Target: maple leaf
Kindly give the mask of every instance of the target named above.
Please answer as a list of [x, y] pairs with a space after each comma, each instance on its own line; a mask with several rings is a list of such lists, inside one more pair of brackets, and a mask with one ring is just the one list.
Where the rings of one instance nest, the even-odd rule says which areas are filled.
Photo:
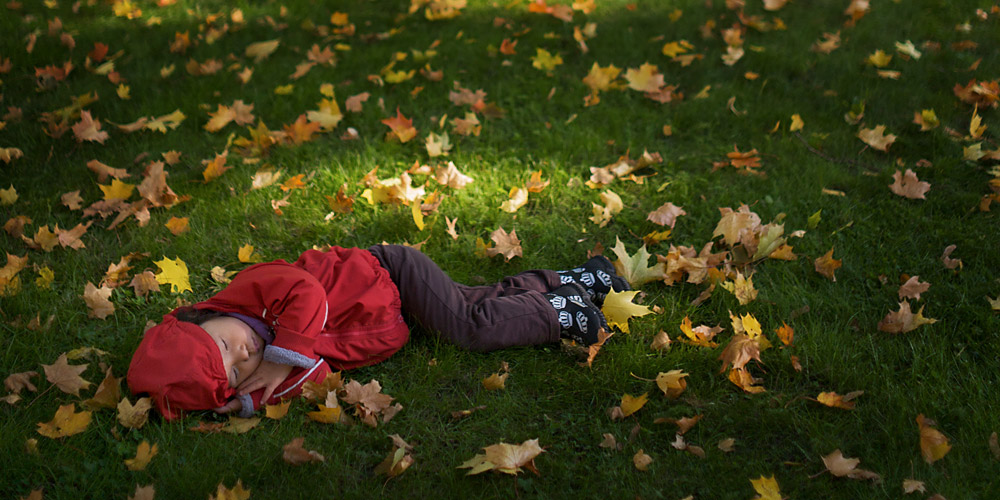
[[455, 118], [451, 120], [455, 133], [464, 136], [479, 136], [482, 128], [480, 123], [475, 113], [467, 112], [463, 118]]
[[157, 161], [148, 165], [144, 179], [140, 184], [138, 188], [140, 195], [154, 207], [169, 207], [174, 205], [178, 201], [178, 197], [166, 183], [166, 178], [167, 174], [163, 167], [163, 162]]
[[291, 404], [291, 399], [282, 403], [273, 405], [269, 404], [265, 405], [265, 417], [274, 420], [279, 420], [285, 417]]
[[616, 327], [625, 333], [629, 333], [628, 320], [633, 317], [642, 317], [653, 312], [649, 307], [635, 304], [632, 301], [639, 292], [638, 290], [618, 292], [612, 289], [607, 295], [601, 309], [610, 327]]
[[536, 55], [531, 58], [533, 67], [542, 71], [550, 72], [554, 70], [556, 66], [563, 64], [563, 60], [559, 54], [554, 55], [542, 48], [536, 48]]
[[49, 365], [42, 364], [47, 380], [55, 385], [64, 392], [78, 397], [80, 389], [85, 389], [92, 384], [79, 376], [86, 370], [89, 364], [75, 365], [68, 365], [67, 353], [62, 353], [53, 364]]
[[298, 437], [283, 446], [283, 452], [282, 457], [286, 463], [293, 465], [299, 465], [311, 462], [325, 462], [325, 457], [317, 452], [312, 450], [307, 450], [303, 447], [304, 441], [304, 437]]
[[114, 377], [110, 368], [108, 366], [104, 380], [98, 386], [93, 397], [87, 400], [82, 403], [84, 407], [92, 409], [103, 408], [115, 408], [120, 396], [120, 385], [122, 378]]
[[152, 272], [147, 270], [142, 273], [135, 275], [129, 285], [132, 286], [137, 296], [144, 297], [149, 291], [159, 291], [159, 284], [155, 276]]
[[15, 160], [20, 158], [23, 156], [23, 152], [21, 149], [13, 147], [0, 147], [0, 160], [3, 160], [5, 164], [8, 164]]
[[506, 262], [515, 257], [524, 255], [520, 240], [516, 237], [516, 229], [508, 233], [501, 227], [500, 227], [491, 234], [491, 240], [495, 242], [496, 246], [492, 248], [488, 248], [486, 252], [489, 257], [494, 257], [497, 255], [503, 255]]
[[785, 323], [783, 323], [783, 326], [776, 329], [775, 331], [782, 343], [786, 346], [791, 346], [794, 336], [794, 332], [793, 328]]
[[397, 107], [397, 116], [381, 120], [382, 123], [389, 127], [391, 131], [387, 135], [387, 139], [392, 138], [398, 139], [401, 143], [405, 143], [414, 138], [417, 134], [417, 129], [412, 126], [412, 119], [407, 119], [400, 111]]
[[484, 447], [485, 454], [478, 454], [458, 467], [471, 469], [466, 475], [478, 474], [489, 470], [493, 470], [507, 474], [515, 475], [521, 471], [522, 466], [538, 474], [533, 462], [535, 457], [544, 451], [539, 445], [537, 439], [525, 440], [521, 445], [502, 443]]
[[918, 112], [914, 112], [914, 116], [913, 123], [921, 126], [920, 131], [928, 131], [940, 126], [940, 122], [933, 109], [925, 109]]
[[662, 205], [652, 212], [647, 215], [647, 219], [662, 226], [669, 226], [672, 230], [674, 227], [676, 222], [676, 218], [682, 215], [687, 215], [683, 208], [675, 205], [671, 202], [667, 202]]
[[144, 470], [152, 459], [158, 452], [158, 445], [154, 443], [151, 446], [148, 441], [144, 440], [137, 447], [136, 455], [134, 458], [126, 459], [124, 462], [128, 470], [133, 471], [140, 471]]
[[734, 281], [726, 281], [720, 284], [722, 287], [735, 295], [741, 305], [745, 305], [756, 299], [758, 291], [753, 287], [752, 277], [745, 277], [737, 270], [737, 276]]
[[73, 125], [72, 129], [75, 137], [78, 142], [89, 141], [97, 142], [101, 144], [109, 137], [108, 132], [100, 130], [101, 126], [100, 122], [92, 117], [89, 111], [81, 111], [80, 122]]
[[322, 124], [308, 121], [307, 114], [302, 114], [290, 125], [283, 125], [286, 140], [294, 145], [299, 145], [312, 140], [312, 136], [320, 130]]
[[926, 492], [925, 484], [921, 481], [912, 479], [904, 479], [902, 486], [904, 494], [908, 494], [918, 492]]
[[722, 360], [723, 364], [719, 371], [721, 373], [731, 366], [735, 370], [743, 370], [746, 364], [752, 359], [762, 362], [760, 358], [760, 354], [761, 346], [756, 340], [748, 335], [738, 334], [737, 332], [723, 350], [718, 359]]
[[719, 347], [712, 339], [722, 331], [722, 326], [717, 326], [713, 328], [706, 325], [701, 325], [691, 328], [691, 319], [685, 315], [679, 327], [691, 344], [704, 347]]
[[919, 429], [920, 439], [920, 447], [922, 456], [928, 464], [932, 464], [945, 456], [950, 451], [951, 447], [946, 436], [932, 426], [936, 425], [935, 422], [924, 417], [922, 413], [917, 415], [916, 420]]
[[642, 408], [648, 402], [648, 393], [645, 393], [639, 396], [635, 397], [625, 393], [622, 397], [620, 406], [623, 416], [627, 417], [633, 414]]
[[915, 315], [911, 311], [910, 306], [908, 301], [903, 301], [899, 303], [900, 310], [889, 313], [878, 323], [878, 330], [890, 333], [905, 333], [913, 330], [925, 324], [931, 324], [936, 323], [936, 319], [925, 318], [922, 314], [923, 308], [922, 306]]
[[601, 227], [605, 227], [612, 217], [623, 210], [624, 205], [620, 197], [612, 191], [606, 190], [600, 194], [600, 198], [606, 204], [604, 206], [593, 203], [593, 215], [590, 220]]
[[823, 392], [818, 395], [816, 400], [822, 404], [829, 407], [838, 408], [848, 410], [853, 410], [856, 404], [853, 400], [864, 393], [864, 391], [854, 391], [841, 396], [835, 392]]
[[474, 179], [460, 172], [454, 163], [449, 161], [446, 166], [440, 166], [435, 169], [434, 178], [439, 184], [446, 185], [455, 189], [462, 189], [468, 184], [474, 181]]
[[408, 452], [412, 451], [412, 447], [400, 438], [397, 434], [390, 436], [394, 443], [393, 448], [384, 460], [374, 468], [375, 474], [384, 474], [390, 478], [398, 476], [411, 466], [414, 462], [412, 455]]
[[255, 63], [259, 63], [264, 59], [268, 57], [277, 49], [280, 44], [280, 39], [275, 39], [266, 41], [252, 43], [245, 48], [245, 55], [248, 57], [253, 57]]
[[635, 289], [648, 282], [664, 279], [666, 275], [666, 266], [660, 262], [651, 266], [647, 266], [650, 255], [644, 244], [633, 256], [629, 255], [623, 243], [616, 236], [616, 243], [611, 251], [619, 258], [614, 263], [617, 274], [628, 281], [631, 287]]
[[636, 468], [641, 471], [647, 471], [649, 466], [653, 461], [652, 457], [647, 454], [640, 448], [633, 457], [633, 463]]
[[929, 182], [920, 181], [911, 169], [906, 169], [905, 174], [901, 174], [897, 169], [893, 175], [894, 183], [889, 186], [890, 190], [897, 195], [912, 199], [925, 199], [925, 194], [930, 188]]
[[343, 118], [343, 114], [340, 109], [336, 101], [332, 98], [328, 99], [322, 99], [317, 105], [319, 109], [307, 111], [306, 115], [308, 120], [319, 124], [322, 130], [329, 131], [334, 130]]
[[[393, 398], [386, 394], [381, 393], [381, 384], [376, 380], [371, 380], [368, 384], [362, 385], [355, 380], [351, 380], [344, 386], [342, 399], [345, 403], [355, 405], [355, 409], [359, 416], [365, 421], [365, 417], [377, 415], [387, 410]], [[374, 419], [370, 422], [365, 422], [374, 427]]]
[[729, 371], [728, 379], [733, 383], [748, 393], [755, 394], [765, 392], [765, 387], [754, 385], [760, 382], [761, 380], [754, 377], [745, 369], [733, 369]]
[[44, 436], [54, 439], [74, 435], [84, 431], [91, 421], [91, 412], [87, 411], [75, 412], [75, 404], [71, 404], [67, 405], [63, 405], [58, 408], [52, 420], [48, 422], [39, 422], [37, 431]]
[[834, 273], [836, 269], [840, 268], [842, 264], [842, 260], [834, 259], [832, 258], [833, 251], [832, 247], [826, 254], [814, 260], [814, 267], [817, 272], [834, 282], [836, 282], [836, 277]]
[[755, 246], [752, 243], [757, 230], [761, 227], [761, 221], [759, 216], [755, 213], [751, 211], [747, 205], [743, 204], [735, 211], [727, 207], [720, 207], [721, 218], [713, 232], [712, 238], [722, 235], [726, 244], [732, 247], [739, 243], [743, 243], [744, 247]]
[[587, 76], [583, 77], [583, 83], [594, 93], [621, 88], [622, 84], [616, 84], [615, 81], [621, 73], [621, 69], [611, 64], [604, 68], [600, 67], [598, 63], [594, 62]]
[[858, 132], [857, 136], [864, 142], [873, 148], [877, 150], [885, 152], [896, 141], [896, 136], [892, 134], [885, 134], [885, 125], [878, 125], [871, 129], [863, 128]]
[[874, 472], [862, 469], [856, 469], [861, 459], [844, 457], [841, 451], [838, 448], [826, 456], [822, 457], [824, 464], [831, 473], [837, 477], [846, 477], [854, 479], [869, 479], [877, 481], [881, 480], [881, 476]]
[[362, 93], [349, 97], [345, 101], [345, 107], [347, 111], [354, 112], [362, 112], [362, 104], [368, 100], [371, 94], [367, 92], [362, 92]]
[[657, 92], [664, 84], [664, 78], [662, 74], [659, 74], [657, 66], [649, 63], [644, 63], [638, 68], [628, 68], [625, 73], [624, 77], [628, 83], [629, 88], [642, 92]]
[[161, 261], [153, 261], [161, 271], [155, 275], [157, 283], [164, 285], [169, 284], [173, 293], [182, 293], [185, 291], [192, 291], [189, 281], [189, 276], [187, 267], [185, 262], [180, 259], [171, 259], [164, 257]]
[[137, 400], [134, 406], [127, 398], [123, 398], [117, 405], [118, 412], [117, 417], [120, 424], [128, 428], [140, 429], [145, 425], [148, 419], [148, 413], [153, 406], [149, 397], [144, 397]]
[[750, 481], [754, 489], [758, 495], [752, 500], [783, 500], [779, 486], [773, 475], [769, 477], [762, 476], [755, 480], [751, 479]]
[[319, 411], [307, 412], [307, 417], [311, 420], [323, 423], [329, 423], [327, 424], [337, 423], [341, 421], [343, 417], [342, 410], [339, 406], [327, 406], [322, 404], [318, 404]]
[[30, 379], [38, 375], [36, 371], [28, 371], [26, 372], [14, 373], [5, 378], [4, 385], [11, 393], [20, 393], [21, 389], [26, 389], [31, 392], [36, 392], [36, 388], [32, 383]]
[[511, 188], [508, 200], [504, 201], [500, 206], [501, 210], [510, 213], [514, 213], [528, 202], [528, 190], [521, 187], [516, 186]]
[[505, 388], [505, 382], [509, 375], [509, 373], [495, 373], [482, 380], [483, 387], [488, 391], [496, 390], [500, 390]]
[[665, 350], [669, 349], [672, 342], [669, 336], [665, 331], [661, 330], [655, 335], [653, 340], [650, 345], [650, 348], [654, 350]]
[[215, 495], [210, 495], [208, 500], [248, 500], [250, 497], [250, 491], [245, 489], [244, 488], [241, 480], [237, 480], [236, 484], [230, 489], [226, 487], [220, 482]]
[[220, 130], [232, 121], [236, 115], [235, 111], [231, 108], [220, 104], [216, 112], [210, 112], [208, 113], [211, 118], [203, 127], [206, 130], [210, 132], [216, 132]]
[[676, 399], [687, 388], [687, 381], [684, 379], [689, 375], [681, 370], [672, 370], [668, 372], [660, 372], [656, 378], [656, 383], [667, 398]]
[[98, 178], [98, 182], [103, 182], [110, 176], [119, 179], [129, 177], [130, 175], [125, 169], [113, 168], [95, 159], [87, 163], [88, 168], [97, 174]]
[[447, 132], [439, 135], [431, 131], [425, 141], [425, 146], [429, 157], [433, 158], [435, 157], [448, 155], [452, 147]]
[[[962, 259], [953, 259], [949, 257], [957, 247], [956, 245], [948, 245], [944, 250], [940, 259], [944, 265], [946, 269], [951, 269], [962, 268], [963, 264]], [[7, 257], [10, 257], [9, 253]]]
[[243, 434], [248, 432], [259, 424], [262, 419], [259, 417], [243, 418], [231, 416], [224, 426], [219, 430], [232, 434]]
[[899, 299], [909, 298], [919, 300], [920, 298], [920, 294], [927, 291], [930, 287], [930, 283], [922, 282], [919, 281], [919, 276], [912, 276], [902, 285], [898, 291]]

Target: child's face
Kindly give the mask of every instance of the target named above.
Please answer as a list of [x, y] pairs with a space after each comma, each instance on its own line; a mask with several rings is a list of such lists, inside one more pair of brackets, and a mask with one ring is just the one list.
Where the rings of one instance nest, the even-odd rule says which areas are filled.
[[206, 321], [200, 325], [218, 345], [222, 359], [229, 381], [230, 387], [236, 388], [252, 374], [261, 363], [265, 344], [262, 338], [248, 325], [239, 319], [232, 317], [223, 316]]

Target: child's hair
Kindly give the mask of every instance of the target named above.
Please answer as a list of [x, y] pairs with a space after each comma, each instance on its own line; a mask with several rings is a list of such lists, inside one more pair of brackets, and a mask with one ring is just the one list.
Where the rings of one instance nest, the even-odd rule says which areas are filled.
[[144, 335], [131, 361], [127, 376], [127, 382], [133, 394], [147, 393], [163, 416], [169, 420], [180, 416], [184, 410], [206, 410], [223, 406], [236, 390], [230, 387], [218, 345], [199, 324], [222, 314], [215, 311], [197, 309], [193, 307], [181, 307], [175, 313], [165, 315], [161, 323], [149, 329]]
[[212, 319], [224, 316], [224, 313], [207, 309], [200, 309], [190, 306], [183, 306], [176, 309], [173, 313], [178, 320], [199, 325], [211, 319]]

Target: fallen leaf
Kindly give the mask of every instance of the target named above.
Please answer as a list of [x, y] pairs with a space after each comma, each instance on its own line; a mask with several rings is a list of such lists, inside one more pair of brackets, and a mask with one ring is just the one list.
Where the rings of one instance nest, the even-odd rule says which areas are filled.
[[947, 438], [944, 434], [931, 426], [936, 424], [934, 422], [924, 417], [923, 414], [919, 414], [916, 418], [920, 436], [920, 445], [921, 455], [928, 464], [932, 464], [945, 456], [950, 451], [951, 447]]
[[616, 327], [625, 333], [629, 333], [629, 327], [628, 320], [633, 317], [641, 317], [653, 312], [648, 306], [639, 305], [632, 302], [639, 291], [635, 290], [622, 292], [611, 290], [607, 294], [601, 310], [605, 317], [609, 326], [613, 328]]
[[248, 432], [259, 424], [262, 419], [259, 417], [243, 418], [232, 416], [220, 430], [232, 434], [242, 434]]
[[916, 492], [926, 492], [925, 484], [921, 481], [913, 479], [904, 479], [902, 485], [904, 495]]
[[501, 227], [491, 233], [491, 239], [496, 243], [495, 247], [486, 250], [487, 255], [491, 257], [498, 255], [503, 255], [506, 261], [518, 256], [522, 256], [523, 252], [520, 241], [516, 235], [516, 229], [508, 233]]
[[913, 330], [923, 325], [936, 323], [936, 319], [925, 318], [922, 314], [923, 305], [916, 314], [912, 313], [908, 301], [903, 301], [899, 303], [900, 310], [888, 313], [878, 324], [878, 330], [890, 333], [905, 333]]
[[648, 402], [648, 393], [645, 393], [639, 396], [635, 397], [628, 394], [624, 394], [621, 399], [621, 407], [623, 416], [628, 417], [642, 408]]
[[676, 206], [670, 202], [667, 202], [655, 210], [647, 215], [647, 219], [662, 226], [669, 226], [670, 228], [674, 228], [676, 222], [676, 218], [682, 215], [688, 215], [683, 209], [684, 208]]
[[96, 142], [103, 144], [105, 140], [109, 138], [109, 134], [105, 131], [101, 131], [101, 126], [100, 122], [92, 117], [89, 111], [82, 111], [80, 115], [80, 121], [72, 126], [72, 129], [77, 142], [89, 141]]
[[124, 462], [128, 470], [133, 471], [140, 471], [144, 470], [152, 459], [158, 452], [158, 447], [155, 443], [150, 445], [148, 441], [144, 440], [137, 447], [136, 455], [134, 458], [126, 459]]
[[524, 467], [538, 474], [533, 462], [535, 457], [544, 451], [539, 445], [537, 439], [531, 439], [517, 445], [502, 443], [485, 447], [485, 454], [478, 454], [458, 467], [471, 469], [466, 475], [473, 475], [492, 470], [515, 476]]
[[75, 412], [75, 404], [71, 404], [67, 405], [63, 405], [58, 408], [52, 420], [48, 422], [41, 422], [37, 424], [39, 434], [54, 439], [73, 435], [84, 431], [91, 421], [91, 412], [87, 411]]
[[939, 259], [944, 263], [945, 268], [950, 269], [962, 268], [963, 264], [961, 259], [953, 259], [949, 257], [957, 247], [956, 245], [948, 245], [944, 250], [942, 255]]
[[641, 471], [647, 471], [649, 466], [653, 461], [652, 457], [647, 454], [640, 448], [633, 457], [633, 463], [636, 468]]
[[88, 317], [100, 319], [104, 319], [115, 312], [115, 306], [109, 299], [112, 293], [112, 289], [106, 286], [102, 286], [98, 288], [89, 281], [85, 287], [84, 295], [80, 296], [84, 299], [89, 310]]
[[42, 364], [47, 380], [55, 385], [61, 390], [66, 393], [78, 396], [81, 389], [85, 389], [92, 384], [79, 376], [86, 370], [89, 364], [75, 365], [68, 365], [67, 356], [65, 353], [60, 355], [54, 363], [50, 365]]
[[754, 489], [759, 495], [752, 500], [781, 500], [784, 498], [781, 494], [779, 486], [773, 475], [769, 477], [760, 476], [757, 480], [750, 479], [750, 481]]
[[32, 384], [31, 379], [39, 374], [34, 371], [25, 371], [27, 372], [14, 373], [5, 378], [4, 385], [11, 393], [20, 393], [21, 389], [26, 389], [31, 392], [36, 392], [36, 387]]
[[210, 495], [208, 500], [248, 500], [250, 497], [250, 491], [245, 489], [244, 488], [241, 480], [237, 480], [236, 484], [230, 489], [226, 487], [220, 482], [217, 488], [216, 494], [214, 496]]
[[291, 400], [290, 400], [274, 405], [269, 404], [265, 405], [265, 417], [270, 419], [279, 420], [285, 417], [291, 404]]
[[838, 448], [826, 456], [822, 457], [824, 464], [831, 473], [837, 477], [847, 477], [853, 479], [870, 479], [876, 481], [881, 480], [881, 476], [874, 472], [862, 469], [857, 469], [861, 459], [844, 457], [841, 451]]
[[687, 388], [687, 381], [684, 379], [689, 375], [681, 370], [672, 370], [668, 372], [660, 372], [657, 376], [656, 381], [657, 385], [661, 390], [665, 396], [671, 399], [676, 399]]
[[617, 274], [628, 281], [632, 288], [636, 289], [642, 285], [649, 282], [663, 279], [666, 275], [666, 268], [664, 264], [659, 262], [652, 266], [647, 266], [650, 255], [647, 251], [644, 244], [634, 255], [629, 255], [624, 245], [619, 238], [616, 237], [616, 244], [611, 250], [619, 258], [614, 264]]
[[170, 284], [172, 293], [182, 293], [185, 291], [192, 291], [189, 280], [188, 270], [185, 262], [180, 259], [171, 259], [165, 257], [160, 261], [153, 261], [161, 271], [155, 275], [156, 281], [160, 284]]
[[292, 465], [299, 465], [311, 462], [325, 462], [325, 457], [314, 450], [307, 450], [303, 447], [304, 441], [304, 437], [298, 437], [283, 446], [283, 452], [282, 456], [284, 461]]
[[896, 141], [896, 136], [892, 134], [885, 134], [885, 125], [878, 125], [871, 129], [863, 128], [858, 132], [857, 136], [864, 142], [873, 148], [877, 150], [885, 152]]
[[834, 273], [842, 264], [842, 260], [834, 259], [833, 256], [833, 247], [826, 254], [814, 260], [814, 267], [817, 272], [834, 282], [836, 282], [836, 277]]
[[919, 180], [914, 172], [910, 169], [906, 169], [905, 174], [901, 174], [897, 169], [893, 175], [894, 183], [889, 186], [890, 190], [897, 195], [912, 199], [926, 199], [925, 194], [930, 188], [930, 184]]
[[120, 386], [122, 378], [113, 376], [111, 367], [108, 367], [103, 381], [99, 385], [95, 392], [94, 396], [82, 403], [84, 407], [92, 409], [103, 408], [115, 408], [118, 403], [120, 396]]
[[856, 404], [853, 400], [864, 393], [864, 391], [854, 391], [844, 395], [840, 395], [835, 392], [823, 392], [818, 395], [816, 400], [825, 406], [849, 410], [853, 410]]
[[920, 294], [927, 291], [930, 287], [930, 283], [922, 282], [919, 281], [919, 276], [912, 276], [902, 285], [898, 291], [899, 299], [909, 298], [919, 300], [920, 298]]
[[139, 398], [134, 406], [132, 405], [128, 398], [124, 398], [117, 404], [118, 413], [117, 417], [120, 424], [127, 428], [140, 429], [145, 425], [148, 419], [148, 414], [152, 406], [150, 398], [146, 397]]

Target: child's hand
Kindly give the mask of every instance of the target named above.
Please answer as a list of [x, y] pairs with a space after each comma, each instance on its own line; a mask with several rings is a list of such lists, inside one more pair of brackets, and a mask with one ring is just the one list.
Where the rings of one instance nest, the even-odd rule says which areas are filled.
[[223, 414], [227, 414], [233, 412], [238, 413], [242, 408], [242, 400], [235, 398], [227, 402], [224, 406], [218, 407], [213, 409], [216, 413]]
[[276, 388], [285, 380], [292, 369], [293, 366], [274, 363], [269, 361], [262, 361], [257, 368], [237, 389], [237, 393], [241, 395], [248, 394], [259, 389], [264, 388], [263, 396], [261, 399], [261, 404], [265, 404], [271, 396]]

